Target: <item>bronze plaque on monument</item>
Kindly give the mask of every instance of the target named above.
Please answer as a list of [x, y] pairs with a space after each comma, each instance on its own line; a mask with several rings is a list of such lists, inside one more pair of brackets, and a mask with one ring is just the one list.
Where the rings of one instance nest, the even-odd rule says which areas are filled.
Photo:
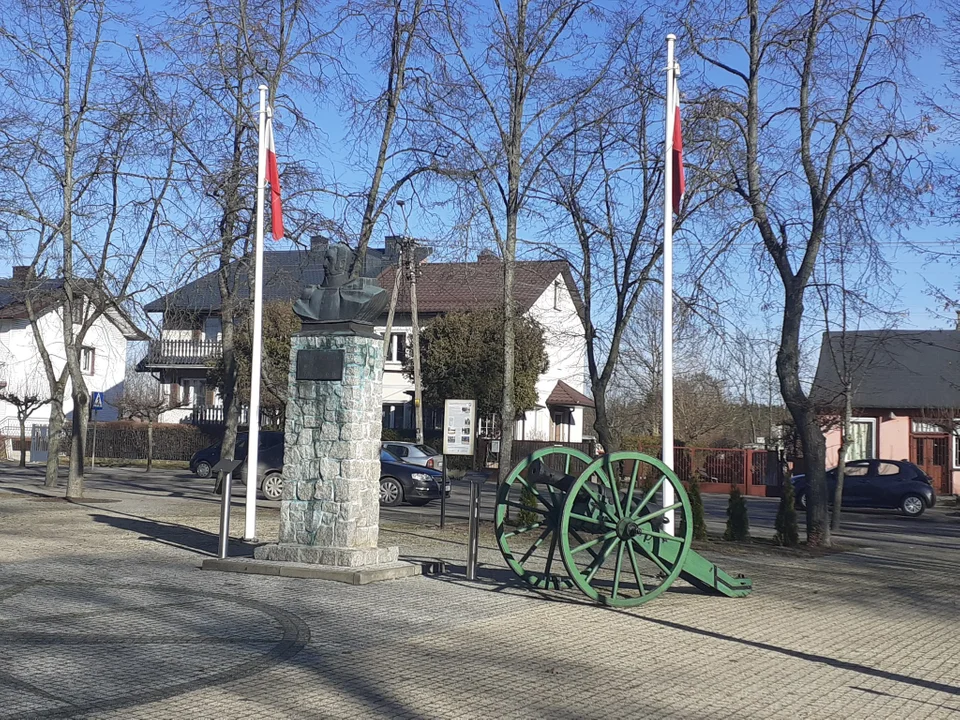
[[343, 377], [344, 350], [330, 350], [305, 349], [297, 351], [296, 380], [327, 381], [341, 381]]

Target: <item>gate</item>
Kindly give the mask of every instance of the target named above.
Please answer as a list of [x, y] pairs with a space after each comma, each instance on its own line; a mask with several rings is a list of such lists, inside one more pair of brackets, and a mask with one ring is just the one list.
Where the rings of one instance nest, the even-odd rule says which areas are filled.
[[47, 462], [49, 455], [49, 426], [45, 425], [33, 425], [31, 429], [31, 451], [30, 456], [31, 462]]

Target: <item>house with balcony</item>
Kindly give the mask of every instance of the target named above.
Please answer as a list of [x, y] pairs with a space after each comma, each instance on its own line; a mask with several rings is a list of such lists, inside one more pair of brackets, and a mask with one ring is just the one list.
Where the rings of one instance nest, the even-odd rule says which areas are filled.
[[[28, 267], [14, 266], [12, 278], [0, 279], [0, 388], [16, 394], [35, 393], [42, 398], [49, 398], [49, 385], [43, 368], [39, 346], [28, 316], [25, 298], [28, 292], [37, 311], [37, 325], [42, 343], [49, 353], [56, 372], [61, 372], [66, 363], [66, 353], [63, 335], [63, 280], [51, 277], [30, 277]], [[94, 310], [100, 312], [83, 337], [79, 360], [88, 390], [104, 392], [105, 406], [98, 416], [102, 420], [117, 419], [116, 403], [122, 393], [127, 363], [128, 343], [148, 339], [120, 306], [101, 292], [91, 289], [90, 293], [81, 295], [81, 303], [74, 303], [74, 328], [78, 333], [84, 320]], [[16, 408], [10, 403], [0, 400], [0, 434], [18, 425]], [[49, 424], [50, 405], [43, 405], [32, 413], [27, 422], [28, 426]], [[69, 381], [65, 395], [64, 411], [69, 416], [73, 409]]]
[[[159, 381], [172, 409], [163, 413], [159, 421], [170, 423], [223, 423], [222, 400], [214, 385], [207, 380], [208, 369], [216, 363], [222, 352], [221, 305], [218, 275], [215, 270], [145, 305], [144, 312], [160, 315], [160, 337], [150, 341], [146, 354], [137, 365], [137, 371], [150, 373]], [[292, 304], [306, 285], [321, 284], [324, 273], [322, 261], [329, 239], [315, 235], [306, 249], [264, 251], [264, 302], [286, 301]], [[388, 236], [384, 248], [369, 248], [362, 273], [366, 277], [376, 278], [385, 263], [395, 262], [398, 256], [397, 239]], [[236, 261], [235, 285], [240, 301], [249, 301], [250, 277], [253, 271], [253, 260], [251, 256]], [[244, 410], [240, 422], [247, 422]]]
[[[544, 328], [549, 368], [537, 381], [538, 404], [517, 421], [517, 439], [579, 442], [593, 430], [584, 426], [594, 402], [585, 393], [586, 340], [581, 317], [581, 299], [568, 264], [563, 261], [521, 261], [516, 264], [515, 294], [519, 311], [537, 320]], [[220, 304], [216, 273], [211, 273], [144, 306], [148, 313], [162, 313], [162, 336], [153, 342], [137, 369], [155, 374], [177, 408], [162, 414], [161, 422], [222, 422], [222, 400], [206, 379], [208, 369], [221, 353]], [[475, 262], [439, 263], [426, 262], [431, 249], [422, 247], [418, 265], [418, 316], [422, 326], [444, 313], [499, 307], [502, 303], [503, 267], [498, 257], [482, 252]], [[411, 346], [412, 320], [408, 290], [405, 284], [398, 299], [383, 376], [383, 426], [402, 431], [414, 428], [413, 385], [403, 372], [403, 362]], [[315, 238], [309, 251], [269, 251], [264, 253], [264, 301], [295, 301], [304, 285], [320, 284], [323, 277], [322, 258], [327, 240]], [[363, 275], [376, 278], [385, 291], [392, 292], [395, 281], [398, 238], [387, 237], [384, 249], [370, 249]], [[440, 429], [442, 408], [425, 408], [424, 418], [428, 429]], [[495, 418], [479, 418], [479, 430], [487, 435], [494, 433]], [[240, 297], [247, 297], [248, 283], [245, 268], [238, 272], [237, 286], [243, 289]], [[378, 323], [377, 332], [386, 332], [386, 313]]]

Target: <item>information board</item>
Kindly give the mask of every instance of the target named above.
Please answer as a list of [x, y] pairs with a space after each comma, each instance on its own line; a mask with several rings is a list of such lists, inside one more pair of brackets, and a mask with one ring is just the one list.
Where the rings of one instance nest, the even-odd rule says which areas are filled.
[[471, 399], [445, 399], [444, 418], [443, 455], [474, 455], [474, 439], [476, 431], [475, 416], [475, 401]]

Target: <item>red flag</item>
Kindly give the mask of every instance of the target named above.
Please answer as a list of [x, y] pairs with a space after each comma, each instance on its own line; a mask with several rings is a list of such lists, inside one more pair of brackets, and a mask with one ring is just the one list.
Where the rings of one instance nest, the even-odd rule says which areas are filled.
[[685, 190], [685, 180], [683, 162], [683, 155], [681, 121], [678, 90], [675, 85], [675, 111], [673, 132], [672, 163], [673, 167], [672, 188], [672, 202], [674, 213], [679, 214], [681, 198]]
[[272, 112], [268, 110], [267, 114], [265, 134], [266, 138], [266, 179], [270, 186], [271, 220], [273, 240], [277, 241], [282, 238], [284, 234], [280, 190], [279, 174], [272, 125]]

